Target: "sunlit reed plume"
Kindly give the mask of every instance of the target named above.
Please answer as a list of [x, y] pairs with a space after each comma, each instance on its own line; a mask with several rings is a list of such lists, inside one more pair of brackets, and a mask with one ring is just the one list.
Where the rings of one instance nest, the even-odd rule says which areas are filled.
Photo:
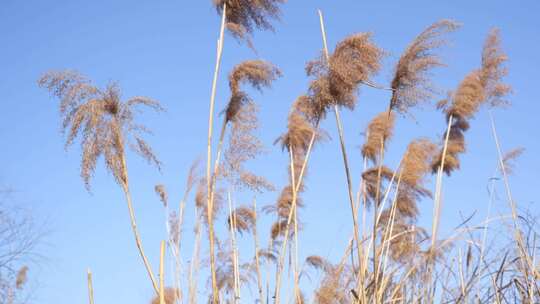
[[[503, 77], [507, 75], [507, 70], [503, 65], [508, 58], [501, 49], [499, 33], [498, 29], [493, 29], [489, 34], [484, 44], [482, 55], [481, 67], [469, 73], [462, 81], [454, 92], [450, 92], [448, 98], [439, 103], [439, 107], [444, 109], [448, 119], [452, 117], [455, 121], [452, 126], [445, 162], [444, 170], [448, 175], [454, 170], [459, 168], [459, 154], [465, 152], [465, 143], [463, 134], [469, 127], [468, 121], [473, 117], [483, 104], [487, 104], [490, 106], [497, 106], [508, 103], [504, 98], [511, 90], [510, 86], [501, 82]], [[442, 156], [442, 151], [433, 164], [433, 172], [437, 171], [441, 164]]]
[[270, 30], [274, 30], [270, 20], [274, 19], [279, 19], [280, 15], [280, 4], [286, 3], [286, 0], [212, 0], [220, 16], [222, 13], [225, 2], [227, 6], [226, 27], [234, 37], [239, 40], [247, 40], [248, 43], [252, 43], [250, 37], [255, 29]]
[[165, 207], [168, 205], [168, 195], [165, 186], [161, 184], [157, 184], [159, 185], [155, 185], [154, 190], [157, 195], [158, 195], [160, 200]]
[[26, 283], [28, 279], [28, 273], [29, 267], [27, 266], [22, 266], [18, 271], [16, 277], [15, 283], [15, 287], [18, 289], [22, 289]]
[[[208, 210], [206, 202], [207, 202], [207, 195], [206, 180], [205, 178], [201, 178], [198, 183], [196, 188], [195, 197], [195, 204], [199, 211], [199, 215], [201, 215], [204, 219], [204, 223], [208, 226]], [[214, 199], [212, 215], [214, 221], [217, 216], [219, 216], [220, 212], [223, 208], [224, 204], [223, 189], [214, 189]]]
[[244, 83], [248, 83], [254, 88], [260, 91], [265, 87], [269, 87], [277, 77], [281, 76], [281, 72], [274, 66], [262, 60], [248, 60], [236, 65], [229, 76], [229, 85], [231, 93], [231, 97], [225, 110], [226, 122], [232, 121], [236, 120], [236, 115], [245, 104], [253, 102], [249, 95], [240, 89], [240, 86]]
[[368, 159], [375, 163], [376, 163], [381, 153], [381, 148], [386, 148], [387, 146], [386, 142], [392, 137], [395, 119], [395, 115], [391, 112], [384, 111], [380, 113], [371, 120], [367, 127], [366, 134], [366, 139], [362, 147], [361, 151], [363, 156]]
[[515, 166], [514, 161], [522, 155], [525, 150], [526, 149], [522, 147], [518, 147], [510, 150], [503, 155], [503, 164], [506, 174], [511, 174], [514, 172], [514, 168]]
[[429, 100], [433, 97], [434, 88], [430, 80], [430, 70], [436, 67], [444, 65], [439, 57], [434, 51], [447, 43], [443, 35], [458, 29], [458, 24], [450, 20], [442, 20], [433, 24], [418, 35], [402, 54], [395, 68], [393, 79], [391, 83], [392, 93], [390, 104], [390, 109], [395, 110], [401, 113], [406, 113], [408, 109], [417, 105], [418, 103]]
[[87, 188], [90, 189], [90, 180], [96, 168], [97, 161], [102, 155], [105, 160], [106, 168], [111, 172], [118, 183], [125, 187], [127, 179], [123, 162], [126, 144], [135, 152], [159, 168], [160, 164], [149, 145], [142, 139], [141, 134], [150, 132], [145, 126], [134, 122], [135, 106], [142, 105], [147, 106], [157, 111], [164, 110], [157, 101], [146, 97], [134, 97], [125, 101], [120, 100], [121, 91], [116, 83], [111, 83], [103, 89], [97, 88], [85, 77], [76, 72], [67, 70], [65, 71], [53, 71], [45, 74], [38, 80], [39, 86], [47, 89], [56, 97], [60, 99], [60, 112], [63, 118], [62, 126], [66, 136], [66, 147], [71, 145], [80, 136], [82, 152], [81, 175]]
[[319, 58], [306, 64], [306, 71], [308, 75], [314, 77], [309, 88], [309, 98], [312, 105], [312, 120], [319, 121], [325, 117], [328, 110], [334, 105], [342, 106], [353, 110], [357, 99], [356, 95], [360, 84], [364, 82], [369, 81], [372, 76], [378, 72], [381, 66], [380, 62], [383, 56], [383, 51], [374, 44], [371, 40], [371, 35], [367, 33], [359, 33], [350, 36], [338, 43], [333, 53], [329, 55], [329, 62], [327, 63], [324, 55], [319, 56]]
[[[385, 166], [379, 167], [373, 167], [363, 172], [362, 176], [365, 185], [368, 202], [376, 201], [376, 199], [382, 197], [382, 187], [378, 187], [380, 182], [382, 184], [383, 180], [390, 180], [394, 174], [392, 170]], [[380, 175], [381, 179], [378, 178], [380, 170]], [[377, 190], [379, 190], [379, 194], [377, 194]]]
[[235, 224], [235, 228], [241, 235], [242, 233], [252, 231], [256, 223], [255, 222], [256, 216], [255, 212], [252, 207], [245, 206], [241, 206], [232, 211], [232, 215], [228, 217], [227, 222], [230, 228], [234, 218]]

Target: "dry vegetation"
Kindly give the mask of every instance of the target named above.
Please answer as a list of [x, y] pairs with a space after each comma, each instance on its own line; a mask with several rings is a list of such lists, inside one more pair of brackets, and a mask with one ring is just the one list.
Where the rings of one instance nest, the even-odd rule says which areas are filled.
[[[469, 73], [438, 107], [442, 110], [447, 126], [439, 145], [426, 138], [412, 139], [398, 166], [392, 169], [384, 162], [392, 136], [398, 133], [396, 122], [415, 107], [433, 100], [438, 94], [431, 80], [431, 69], [445, 66], [436, 51], [447, 43], [447, 35], [459, 27], [455, 22], [448, 20], [439, 21], [426, 28], [406, 47], [395, 66], [393, 76], [387, 87], [376, 84], [372, 79], [380, 70], [385, 52], [374, 43], [370, 33], [353, 34], [343, 39], [330, 51], [327, 45], [323, 19], [320, 13], [323, 43], [321, 55], [305, 65], [309, 85], [291, 105], [285, 131], [277, 140], [290, 161], [283, 165], [287, 174], [273, 204], [258, 208], [255, 200], [258, 194], [276, 189], [261, 173], [248, 171], [246, 164], [261, 155], [263, 145], [256, 135], [258, 106], [243, 86], [263, 92], [282, 74], [273, 64], [259, 60], [244, 61], [233, 68], [228, 77], [230, 97], [222, 112], [223, 120], [217, 142], [213, 141], [215, 92], [220, 66], [225, 27], [236, 38], [251, 44], [251, 36], [256, 29], [273, 29], [271, 21], [279, 17], [282, 0], [213, 0], [222, 22], [210, 108], [206, 174], [200, 174], [196, 164], [191, 168], [182, 200], [177, 207], [171, 205], [165, 187], [157, 184], [155, 191], [165, 210], [167, 237], [174, 273], [168, 273], [170, 288], [160, 283], [144, 253], [132, 208], [126, 157], [128, 147], [159, 168], [160, 164], [149, 145], [140, 136], [147, 128], [134, 122], [133, 106], [143, 105], [159, 111], [163, 110], [157, 101], [142, 96], [121, 101], [119, 87], [113, 83], [100, 90], [83, 76], [72, 71], [48, 72], [39, 80], [39, 84], [60, 100], [60, 110], [67, 147], [79, 137], [82, 150], [81, 175], [87, 188], [100, 156], [125, 194], [137, 247], [156, 293], [153, 303], [271, 303], [540, 303], [540, 273], [536, 262], [538, 227], [533, 217], [519, 215], [508, 184], [511, 162], [524, 151], [520, 148], [502, 155], [494, 123], [492, 127], [500, 162], [495, 179], [503, 179], [512, 216], [504, 226], [512, 240], [504, 246], [490, 247], [487, 241], [491, 218], [475, 227], [467, 219], [449, 238], [438, 238], [444, 172], [449, 175], [460, 168], [459, 156], [466, 152], [465, 132], [470, 128], [471, 120], [483, 105], [491, 108], [505, 103], [511, 87], [504, 83], [506, 56], [502, 50], [500, 35], [497, 30], [490, 31], [484, 44], [479, 67]], [[310, 155], [315, 147], [329, 138], [319, 125], [334, 112], [340, 143], [349, 202], [336, 202], [341, 209], [349, 205], [352, 216], [350, 241], [337, 262], [314, 254], [300, 262], [302, 222], [297, 209], [310, 207], [303, 199]], [[364, 161], [360, 185], [354, 192], [340, 114], [343, 109], [355, 110], [360, 88], [386, 90], [388, 94], [387, 108], [368, 123], [361, 151]], [[184, 208], [193, 195], [195, 210], [193, 253], [182, 252]], [[419, 202], [434, 202], [432, 229], [419, 227], [417, 221], [420, 215]], [[253, 194], [253, 201], [236, 207], [235, 193]], [[261, 215], [272, 219], [271, 227], [257, 227]], [[204, 237], [208, 240], [208, 256], [204, 256], [201, 248]], [[208, 274], [207, 285], [199, 287], [202, 274]], [[430, 190], [432, 178], [435, 185], [434, 191]], [[199, 271], [208, 264], [208, 272]], [[238, 245], [249, 243], [252, 248]]]

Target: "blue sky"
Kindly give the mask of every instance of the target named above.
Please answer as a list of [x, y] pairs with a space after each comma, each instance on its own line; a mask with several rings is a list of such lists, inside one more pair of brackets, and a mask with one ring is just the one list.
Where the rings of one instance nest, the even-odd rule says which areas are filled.
[[[219, 21], [210, 1], [90, 1], [24, 1], [6, 0], [0, 10], [0, 92], [2, 107], [0, 118], [0, 138], [4, 144], [0, 156], [0, 182], [17, 190], [15, 200], [30, 211], [37, 221], [47, 222], [49, 232], [38, 252], [45, 258], [30, 271], [38, 283], [33, 293], [35, 302], [60, 304], [86, 301], [86, 267], [92, 268], [95, 278], [96, 303], [147, 303], [153, 294], [134, 245], [123, 195], [110, 176], [100, 167], [96, 172], [91, 195], [86, 191], [79, 176], [79, 149], [64, 150], [56, 101], [36, 85], [37, 78], [46, 70], [70, 68], [86, 74], [100, 86], [116, 79], [122, 88], [124, 97], [143, 95], [159, 99], [168, 112], [158, 115], [148, 112], [139, 118], [155, 132], [149, 140], [164, 164], [163, 173], [158, 172], [133, 155], [128, 156], [135, 208], [146, 250], [156, 270], [160, 239], [165, 237], [162, 208], [153, 191], [155, 183], [165, 183], [172, 201], [178, 201], [182, 194], [187, 171], [193, 160], [205, 155], [208, 105]], [[262, 95], [253, 94], [260, 107], [260, 136], [269, 151], [250, 166], [263, 173], [279, 187], [285, 183], [287, 158], [273, 142], [285, 128], [287, 111], [292, 101], [306, 90], [305, 62], [317, 56], [322, 46], [316, 8], [324, 11], [330, 47], [350, 33], [370, 31], [378, 45], [389, 52], [384, 68], [375, 81], [389, 83], [393, 65], [401, 52], [422, 29], [444, 17], [461, 22], [464, 26], [451, 36], [451, 45], [440, 52], [448, 67], [436, 70], [433, 78], [442, 90], [453, 89], [465, 74], [479, 65], [483, 40], [491, 27], [500, 27], [504, 48], [510, 57], [508, 83], [513, 86], [512, 107], [494, 112], [504, 150], [523, 145], [526, 150], [510, 183], [519, 206], [539, 212], [535, 196], [540, 180], [538, 117], [540, 111], [537, 74], [540, 67], [539, 19], [540, 1], [474, 1], [370, 1], [293, 1], [283, 6], [282, 21], [275, 24], [276, 32], [256, 32], [254, 42], [258, 54], [226, 36], [222, 70], [218, 89], [217, 108], [222, 109], [228, 95], [226, 77], [232, 66], [245, 59], [261, 58], [276, 64], [285, 75]], [[334, 139], [316, 148], [312, 158], [305, 197], [306, 208], [300, 212], [305, 224], [301, 237], [301, 256], [315, 254], [335, 258], [342, 252], [350, 235], [351, 225], [341, 158], [334, 121], [329, 119], [322, 125]], [[486, 184], [496, 165], [496, 151], [489, 127], [488, 113], [484, 109], [477, 116], [467, 134], [468, 153], [462, 157], [462, 170], [445, 179], [442, 231], [443, 235], [460, 222], [460, 212], [467, 214], [477, 210], [476, 222], [482, 221], [487, 205]], [[389, 93], [362, 87], [356, 111], [343, 113], [347, 149], [350, 155], [354, 186], [358, 184], [362, 166], [359, 149], [366, 124], [373, 115], [386, 108]], [[414, 111], [415, 119], [400, 118], [389, 150], [388, 165], [395, 166], [410, 139], [421, 136], [437, 140], [445, 128], [443, 117], [430, 104]], [[190, 254], [192, 245], [193, 203], [190, 199], [186, 213], [185, 253]], [[420, 223], [429, 227], [432, 202], [422, 202]], [[259, 205], [271, 204], [279, 193], [269, 193], [258, 198]], [[497, 209], [502, 214], [507, 212], [501, 189]], [[266, 240], [270, 219], [263, 219], [260, 229]]]

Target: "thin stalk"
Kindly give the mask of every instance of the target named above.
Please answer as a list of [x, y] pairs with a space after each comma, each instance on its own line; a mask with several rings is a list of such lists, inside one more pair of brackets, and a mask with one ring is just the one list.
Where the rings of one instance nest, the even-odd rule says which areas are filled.
[[216, 61], [211, 91], [209, 115], [208, 130], [207, 153], [207, 170], [206, 174], [207, 188], [207, 207], [209, 238], [210, 263], [212, 282], [212, 303], [217, 304], [219, 296], [217, 287], [215, 263], [214, 237], [213, 214], [213, 206], [211, 186], [211, 164], [212, 150], [211, 148], [212, 144], [213, 124], [215, 100], [217, 87], [217, 83], [221, 62], [223, 47], [224, 32], [227, 6], [226, 7], [226, 2], [224, 2], [219, 38], [217, 45]]
[[234, 286], [234, 299], [233, 303], [236, 303], [239, 296], [239, 288], [237, 279], [238, 275], [237, 261], [236, 256], [236, 249], [235, 228], [236, 230], [235, 223], [235, 217], [233, 214], [233, 210], [231, 196], [230, 191], [228, 191], [228, 196], [229, 218], [229, 223], [230, 233], [231, 245], [232, 249], [231, 258], [233, 266]]
[[[297, 200], [296, 194], [299, 190], [307, 165], [309, 158], [316, 136], [316, 130], [314, 130], [308, 146], [302, 167], [296, 184], [293, 183], [292, 187], [293, 191], [293, 197], [291, 209], [288, 216], [287, 223], [285, 231], [286, 231], [282, 245], [278, 262], [276, 273], [276, 284], [274, 294], [274, 303], [279, 303], [280, 290], [281, 280], [281, 273], [283, 268], [284, 258], [287, 243], [289, 234], [290, 226], [292, 219], [294, 208], [296, 208]], [[291, 172], [294, 172], [294, 165], [292, 162], [292, 155], [291, 157]], [[290, 149], [289, 154], [293, 152]], [[293, 176], [293, 181], [294, 179], [294, 173]], [[291, 149], [293, 148], [291, 147], [288, 148]]]
[[380, 152], [379, 158], [377, 163], [378, 167], [377, 179], [376, 194], [376, 198], [373, 204], [373, 228], [372, 232], [373, 254], [373, 268], [374, 286], [374, 290], [377, 291], [379, 274], [378, 261], [378, 251], [377, 242], [378, 216], [378, 210], [380, 203], [380, 191], [381, 185], [382, 167], [384, 155], [384, 140], [385, 139], [381, 138], [380, 147]]
[[[502, 152], [499, 141], [492, 113], [490, 111], [489, 113], [491, 124], [492, 131], [496, 146], [498, 155], [500, 168], [503, 175], [503, 179], [505, 186], [507, 197], [511, 210], [512, 217], [513, 221], [514, 231], [514, 236], [516, 240], [520, 253], [521, 259], [519, 259], [522, 265], [522, 269], [524, 269], [527, 282], [529, 281], [529, 277], [527, 269], [529, 269], [533, 272], [533, 276], [540, 275], [535, 269], [535, 265], [533, 265], [527, 252], [525, 246], [522, 236], [517, 223], [518, 219], [517, 208], [512, 195], [508, 179], [508, 175], [504, 164]], [[523, 258], [525, 258], [527, 265], [523, 264]]]
[[253, 236], [255, 248], [255, 260], [257, 276], [258, 291], [259, 297], [259, 301], [261, 304], [263, 299], [262, 280], [262, 276], [260, 268], [259, 249], [259, 245], [257, 229], [257, 215], [258, 217], [256, 199], [253, 199], [254, 221], [253, 232]]
[[89, 304], [94, 304], [94, 295], [92, 277], [92, 273], [90, 269], [91, 268], [88, 268], [87, 273], [87, 280], [88, 290], [89, 300]]
[[442, 153], [441, 164], [438, 169], [437, 176], [435, 196], [434, 209], [432, 231], [432, 236], [431, 249], [434, 250], [435, 248], [435, 244], [437, 237], [438, 228], [440, 216], [441, 204], [442, 182], [442, 178], [449, 140], [449, 136], [451, 131], [451, 127], [453, 122], [453, 116], [451, 115], [448, 119], [448, 124]]
[[159, 300], [160, 304], [165, 304], [164, 283], [164, 265], [165, 245], [165, 241], [161, 241], [160, 252], [159, 276], [160, 283], [159, 288]]
[[195, 212], [196, 219], [195, 230], [195, 238], [192, 256], [189, 273], [188, 280], [189, 287], [188, 294], [190, 304], [197, 304], [197, 285], [198, 277], [199, 261], [201, 225], [201, 217], [196, 207]]
[[[345, 143], [342, 124], [341, 122], [339, 109], [337, 105], [334, 105], [334, 110], [337, 127], [340, 140], [340, 144], [344, 166], [347, 182], [348, 195], [351, 209], [354, 229], [354, 238], [357, 246], [358, 258], [359, 262], [361, 259], [361, 254], [358, 230], [358, 222], [354, 202], [352, 186], [351, 176], [349, 168], [348, 159], [345, 147]], [[323, 43], [323, 48], [327, 64], [329, 64], [329, 55], [323, 16], [322, 11], [318, 9], [321, 32]]]
[[294, 288], [295, 292], [294, 292], [296, 299], [296, 303], [301, 303], [299, 285], [298, 260], [299, 262], [298, 251], [298, 224], [297, 219], [298, 221], [297, 210], [297, 206], [294, 206], [294, 228], [295, 246], [294, 244], [295, 249], [294, 270]]
[[124, 177], [124, 181], [122, 184], [123, 192], [124, 192], [129, 213], [131, 226], [139, 253], [142, 259], [155, 292], [159, 295], [159, 289], [156, 281], [150, 264], [145, 254], [139, 234], [138, 230], [135, 216], [133, 208], [131, 194], [129, 188], [128, 173], [127, 166], [124, 153], [121, 154], [122, 172], [122, 176]]

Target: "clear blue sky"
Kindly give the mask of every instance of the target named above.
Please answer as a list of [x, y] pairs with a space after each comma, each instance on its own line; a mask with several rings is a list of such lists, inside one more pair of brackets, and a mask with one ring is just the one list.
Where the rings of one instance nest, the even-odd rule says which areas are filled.
[[[149, 113], [140, 117], [155, 133], [149, 140], [164, 163], [162, 175], [132, 155], [128, 156], [135, 207], [146, 250], [156, 270], [160, 239], [165, 237], [162, 208], [153, 192], [155, 183], [165, 183], [172, 201], [178, 201], [182, 193], [187, 170], [194, 159], [205, 154], [208, 104], [219, 20], [209, 0], [185, 1], [71, 1], [4, 0], [0, 8], [0, 92], [2, 108], [0, 115], [0, 183], [17, 189], [16, 200], [31, 211], [38, 221], [48, 221], [50, 232], [39, 251], [45, 258], [39, 267], [34, 267], [30, 273], [39, 283], [34, 292], [35, 303], [83, 303], [87, 300], [85, 274], [87, 267], [91, 267], [95, 277], [96, 303], [147, 303], [153, 293], [136, 251], [122, 194], [109, 175], [100, 167], [95, 176], [92, 195], [87, 193], [79, 176], [79, 149], [64, 152], [56, 101], [36, 85], [37, 78], [46, 70], [68, 68], [82, 71], [101, 86], [111, 80], [119, 81], [125, 97], [144, 95], [160, 100], [169, 111], [160, 115]], [[452, 45], [441, 53], [449, 67], [435, 71], [435, 82], [444, 90], [453, 88], [467, 72], [478, 66], [482, 42], [492, 26], [501, 28], [504, 48], [510, 57], [508, 82], [514, 87], [511, 108], [495, 112], [503, 148], [526, 147], [511, 182], [518, 203], [539, 212], [536, 200], [540, 166], [538, 71], [540, 67], [540, 1], [511, 2], [499, 0], [485, 1], [305, 1], [291, 0], [283, 9], [282, 21], [276, 24], [276, 33], [256, 32], [254, 41], [258, 54], [227, 36], [217, 102], [218, 109], [222, 108], [228, 94], [225, 76], [233, 65], [244, 59], [261, 58], [272, 62], [282, 69], [284, 76], [264, 95], [254, 95], [261, 108], [261, 137], [270, 152], [252, 165], [279, 186], [285, 183], [287, 156], [271, 143], [285, 129], [287, 111], [292, 101], [306, 90], [304, 63], [318, 54], [321, 44], [316, 8], [324, 10], [330, 46], [349, 34], [362, 31], [373, 31], [375, 41], [390, 53], [377, 80], [380, 84], [389, 82], [393, 63], [414, 36], [437, 19], [450, 18], [462, 22], [463, 28], [451, 36]], [[301, 236], [302, 256], [313, 254], [334, 257], [341, 253], [350, 234], [351, 225], [341, 160], [334, 123], [330, 120], [323, 124], [334, 140], [318, 147], [312, 157], [305, 198], [306, 208], [300, 212], [305, 224]], [[477, 209], [476, 223], [482, 220], [487, 205], [486, 184], [495, 167], [496, 154], [486, 111], [480, 111], [467, 134], [468, 152], [463, 158], [461, 170], [445, 180], [443, 234], [460, 222], [460, 210], [466, 215]], [[388, 93], [362, 87], [357, 111], [342, 114], [354, 183], [358, 183], [361, 167], [358, 147], [362, 142], [361, 134], [371, 116], [384, 109], [388, 101]], [[390, 149], [389, 164], [394, 165], [410, 140], [419, 135], [437, 139], [444, 130], [443, 116], [429, 106], [415, 112], [416, 120], [400, 118]], [[185, 253], [191, 254], [193, 205], [190, 200], [186, 215]], [[422, 202], [422, 224], [430, 225], [432, 201]], [[259, 197], [259, 206], [274, 202], [277, 192]], [[497, 201], [498, 211], [505, 213], [505, 200]], [[265, 225], [261, 232], [266, 240], [268, 230]]]

